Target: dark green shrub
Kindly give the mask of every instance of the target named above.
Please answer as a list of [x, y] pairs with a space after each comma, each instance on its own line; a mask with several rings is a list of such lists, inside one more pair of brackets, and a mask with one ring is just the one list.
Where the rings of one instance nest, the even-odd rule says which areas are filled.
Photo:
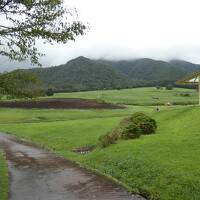
[[118, 140], [119, 136], [117, 133], [113, 132], [110, 133], [110, 132], [106, 134], [99, 137], [98, 140], [99, 145], [103, 148], [109, 146], [111, 144], [117, 143], [115, 142]]
[[138, 124], [140, 129], [143, 135], [144, 134], [150, 134], [155, 133], [157, 126], [155, 120], [150, 118], [151, 119], [147, 119], [143, 121]]
[[156, 86], [156, 89], [161, 90], [159, 89], [164, 89], [160, 86]]
[[101, 136], [98, 138], [98, 142], [99, 146], [104, 148], [105, 147], [109, 146], [110, 144], [114, 144], [119, 138], [126, 139], [133, 139], [138, 138], [143, 134], [150, 134], [154, 133], [157, 127], [156, 122], [155, 120], [149, 117], [142, 113], [136, 112], [138, 113], [133, 114], [130, 118], [126, 118], [122, 120], [119, 126], [113, 130], [113, 131]]
[[192, 96], [188, 93], [180, 93], [180, 96], [185, 97], [189, 97]]
[[130, 119], [131, 119], [132, 122], [136, 122], [136, 120], [140, 120], [144, 118], [145, 117], [147, 116], [145, 114], [140, 112], [137, 112], [133, 114]]
[[173, 85], [168, 85], [164, 88], [167, 90], [173, 90]]
[[173, 105], [192, 105], [198, 103], [194, 101], [185, 101], [183, 102], [173, 102]]
[[47, 89], [46, 94], [48, 96], [53, 96], [54, 94], [53, 90], [54, 89], [51, 88]]
[[142, 113], [136, 113], [132, 115], [131, 120], [132, 123], [136, 124], [136, 125], [140, 130], [142, 135], [143, 134], [151, 134], [155, 132], [157, 127], [156, 121], [153, 119], [149, 117]]
[[134, 139], [140, 137], [141, 133], [141, 130], [140, 129], [136, 124], [132, 123], [130, 124], [129, 125], [129, 126], [125, 128], [125, 129], [121, 134], [121, 138], [124, 139]]

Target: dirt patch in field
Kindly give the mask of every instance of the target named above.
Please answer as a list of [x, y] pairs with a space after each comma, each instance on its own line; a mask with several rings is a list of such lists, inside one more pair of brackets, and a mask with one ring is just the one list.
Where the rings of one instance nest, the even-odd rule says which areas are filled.
[[59, 99], [54, 98], [50, 99], [35, 100], [19, 101], [0, 101], [0, 107], [15, 108], [25, 108], [29, 109], [34, 108], [45, 108], [66, 109], [117, 109], [124, 108], [126, 107], [122, 106], [106, 103], [100, 103], [94, 100], [79, 99], [71, 98], [63, 98]]

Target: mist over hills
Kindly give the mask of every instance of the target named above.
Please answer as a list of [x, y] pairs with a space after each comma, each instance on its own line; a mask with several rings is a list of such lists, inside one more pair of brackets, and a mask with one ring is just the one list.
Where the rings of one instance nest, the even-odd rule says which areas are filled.
[[195, 64], [181, 60], [172, 60], [168, 62], [150, 59], [147, 58], [132, 60], [110, 61], [106, 60], [96, 60], [90, 59], [82, 56], [69, 61], [65, 64], [57, 66], [46, 68], [39, 68], [27, 69], [31, 72], [37, 76], [42, 82], [45, 88], [52, 88], [56, 90], [63, 91], [84, 91], [88, 90], [109, 89], [116, 89], [136, 87], [151, 86], [157, 86], [155, 85], [165, 86], [169, 84], [173, 84], [177, 80], [192, 72], [200, 70], [200, 65]]

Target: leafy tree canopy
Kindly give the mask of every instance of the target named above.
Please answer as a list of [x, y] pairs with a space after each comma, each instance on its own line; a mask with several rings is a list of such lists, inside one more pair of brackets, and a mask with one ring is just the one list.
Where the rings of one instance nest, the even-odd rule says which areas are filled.
[[73, 9], [69, 9], [64, 6], [63, 0], [0, 0], [0, 55], [6, 56], [13, 60], [22, 61], [29, 58], [32, 64], [36, 64], [40, 65], [38, 58], [43, 55], [37, 50], [35, 45], [37, 39], [43, 39], [44, 43], [51, 43], [54, 41], [58, 43], [65, 43], [71, 40], [75, 40], [76, 36], [84, 34], [86, 26], [76, 19], [74, 18], [76, 15], [76, 11]]
[[16, 70], [16, 71], [5, 73], [0, 74], [0, 94], [2, 95], [6, 95], [13, 98], [32, 98], [41, 95], [41, 91], [39, 91], [39, 87], [40, 83], [36, 76], [31, 73], [19, 70]]

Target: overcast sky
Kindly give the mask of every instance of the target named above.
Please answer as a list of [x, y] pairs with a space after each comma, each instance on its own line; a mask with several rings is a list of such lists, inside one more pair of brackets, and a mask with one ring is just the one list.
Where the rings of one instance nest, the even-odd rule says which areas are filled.
[[68, 60], [82, 55], [91, 58], [122, 59], [131, 59], [143, 57], [166, 60], [176, 58], [182, 59], [198, 63], [200, 63], [200, 0], [65, 0], [66, 4], [77, 8], [80, 20], [84, 22], [88, 22], [90, 26], [89, 32], [84, 36], [77, 38], [76, 42], [70, 42], [65, 45], [44, 46], [39, 44], [39, 49], [46, 53], [46, 57], [41, 60], [46, 66], [66, 63]]

